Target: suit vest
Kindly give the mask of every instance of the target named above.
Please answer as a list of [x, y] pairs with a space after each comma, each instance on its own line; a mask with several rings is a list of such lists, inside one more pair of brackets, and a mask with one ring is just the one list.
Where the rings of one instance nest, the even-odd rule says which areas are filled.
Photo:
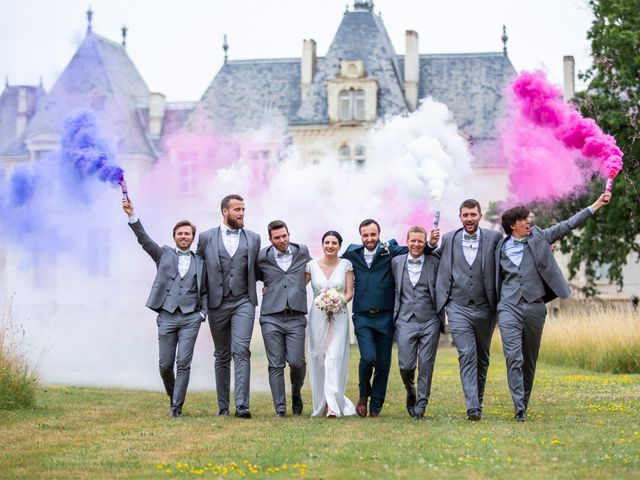
[[427, 269], [424, 263], [419, 279], [415, 286], [411, 283], [407, 267], [405, 264], [402, 280], [402, 286], [400, 300], [400, 305], [398, 313], [397, 320], [408, 322], [413, 321], [422, 322], [426, 322], [437, 315], [436, 310], [429, 291]]
[[537, 300], [542, 299], [545, 295], [545, 285], [535, 266], [533, 256], [528, 245], [525, 245], [522, 260], [519, 266], [515, 266], [502, 249], [500, 255], [501, 277], [501, 286], [500, 301], [507, 301], [510, 303], [517, 303], [522, 297], [528, 303], [532, 303]]
[[183, 278], [179, 274], [176, 270], [176, 275], [172, 284], [162, 305], [162, 309], [170, 313], [174, 313], [179, 307], [181, 312], [187, 314], [196, 311], [199, 307], [199, 300], [197, 284], [196, 265], [196, 258], [192, 255], [189, 268]]
[[452, 280], [450, 298], [454, 301], [463, 305], [467, 305], [472, 302], [476, 305], [480, 305], [488, 302], [487, 297], [482, 276], [482, 237], [480, 238], [478, 251], [471, 267], [468, 263], [464, 255], [461, 238], [462, 232], [460, 232], [452, 238]]
[[230, 295], [237, 296], [243, 295], [248, 293], [248, 245], [246, 237], [243, 231], [239, 233], [240, 237], [238, 247], [233, 257], [229, 255], [222, 239], [222, 231], [221, 229], [217, 239], [218, 243], [219, 258], [222, 272], [223, 292], [223, 298]]

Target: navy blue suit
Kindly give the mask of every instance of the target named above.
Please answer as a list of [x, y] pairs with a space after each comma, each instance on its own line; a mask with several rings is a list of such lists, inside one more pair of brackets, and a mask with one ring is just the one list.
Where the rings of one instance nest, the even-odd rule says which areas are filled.
[[407, 247], [399, 246], [395, 240], [390, 240], [387, 245], [379, 244], [370, 268], [365, 261], [363, 245], [350, 245], [342, 257], [350, 261], [354, 267], [355, 287], [353, 302], [353, 320], [360, 353], [359, 372], [359, 387], [360, 397], [371, 397], [370, 412], [379, 413], [384, 403], [389, 375], [394, 334], [393, 314], [395, 295], [395, 287], [391, 267], [391, 258], [408, 252]]

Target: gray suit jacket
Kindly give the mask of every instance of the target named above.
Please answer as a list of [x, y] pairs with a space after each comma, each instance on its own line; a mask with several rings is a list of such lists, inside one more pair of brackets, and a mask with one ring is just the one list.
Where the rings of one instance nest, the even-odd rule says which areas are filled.
[[[155, 311], [160, 311], [172, 283], [179, 274], [178, 267], [178, 256], [174, 247], [170, 247], [166, 245], [160, 246], [150, 238], [144, 229], [139, 219], [134, 223], [129, 225], [133, 231], [139, 243], [155, 262], [157, 267], [157, 271], [146, 306]], [[196, 255], [191, 257], [196, 263], [196, 278], [198, 293], [200, 300], [199, 310], [206, 318], [207, 312], [208, 298], [206, 280], [206, 274], [203, 260]]]
[[[543, 298], [546, 303], [558, 297], [567, 298], [572, 292], [555, 259], [550, 245], [567, 235], [570, 231], [582, 225], [592, 215], [589, 209], [585, 208], [568, 219], [546, 229], [541, 229], [535, 226], [531, 228], [531, 233], [527, 239], [527, 244], [533, 256], [535, 266], [545, 285], [546, 294]], [[495, 251], [496, 290], [497, 298], [500, 298], [501, 275], [500, 256], [504, 243], [509, 237], [505, 237], [498, 244]]]
[[[222, 279], [222, 272], [219, 259], [218, 238], [220, 227], [215, 227], [200, 234], [197, 247], [197, 255], [204, 259], [207, 272], [208, 290], [208, 306], [213, 309], [219, 307], [222, 301], [223, 294]], [[251, 302], [254, 306], [258, 305], [256, 291], [255, 264], [256, 259], [261, 243], [259, 235], [252, 231], [243, 229], [242, 232], [246, 237], [249, 251], [248, 256], [248, 294]]]
[[[395, 292], [394, 313], [394, 323], [396, 320], [400, 307], [400, 302], [403, 282], [402, 282], [408, 254], [402, 254], [391, 259], [391, 268], [396, 288]], [[427, 276], [427, 281], [432, 302], [435, 307], [436, 289], [436, 281], [439, 261], [437, 257], [427, 254], [425, 257], [425, 265]], [[438, 314], [441, 324], [441, 332], [444, 333], [444, 312], [439, 310]]]
[[[460, 228], [457, 230], [451, 231], [443, 235], [440, 246], [431, 254], [440, 259], [440, 263], [437, 276], [436, 287], [436, 307], [439, 312], [444, 308], [449, 298], [453, 280], [452, 276], [453, 266], [453, 242], [455, 235], [464, 229]], [[482, 243], [481, 260], [482, 279], [489, 304], [492, 310], [496, 311], [497, 301], [495, 281], [495, 264], [494, 259], [496, 246], [503, 236], [501, 233], [488, 229], [480, 228], [481, 232], [480, 234]]]
[[287, 307], [298, 312], [307, 313], [307, 297], [305, 277], [306, 265], [311, 259], [307, 246], [290, 243], [290, 247], [293, 258], [290, 267], [286, 272], [281, 269], [274, 257], [275, 247], [269, 246], [260, 250], [256, 264], [258, 279], [263, 281], [265, 289], [260, 310], [261, 315], [267, 315], [284, 311]]

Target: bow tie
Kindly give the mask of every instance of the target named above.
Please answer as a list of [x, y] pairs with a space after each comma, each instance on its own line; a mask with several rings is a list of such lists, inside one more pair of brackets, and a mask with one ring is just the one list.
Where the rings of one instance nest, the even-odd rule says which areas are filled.
[[527, 242], [527, 238], [525, 237], [521, 239], [517, 239], [513, 238], [514, 244], [526, 244]]
[[187, 251], [177, 250], [177, 255], [180, 256], [189, 256], [191, 255], [191, 251]]
[[476, 233], [470, 234], [464, 233], [463, 236], [464, 240], [477, 240], [478, 238], [478, 236], [477, 231]]
[[420, 258], [416, 259], [410, 258], [406, 261], [410, 264], [418, 265], [422, 264], [422, 260]]
[[238, 229], [227, 229], [226, 231], [226, 235], [238, 235], [240, 230]]
[[284, 252], [277, 251], [276, 253], [276, 257], [279, 258], [284, 257], [291, 254], [292, 253], [288, 250]]

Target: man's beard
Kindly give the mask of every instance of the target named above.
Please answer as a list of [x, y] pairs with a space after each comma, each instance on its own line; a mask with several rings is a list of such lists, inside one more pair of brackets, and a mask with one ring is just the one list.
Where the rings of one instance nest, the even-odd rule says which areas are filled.
[[242, 229], [244, 225], [244, 223], [243, 219], [237, 220], [231, 218], [227, 218], [227, 224], [230, 228], [235, 229]]

